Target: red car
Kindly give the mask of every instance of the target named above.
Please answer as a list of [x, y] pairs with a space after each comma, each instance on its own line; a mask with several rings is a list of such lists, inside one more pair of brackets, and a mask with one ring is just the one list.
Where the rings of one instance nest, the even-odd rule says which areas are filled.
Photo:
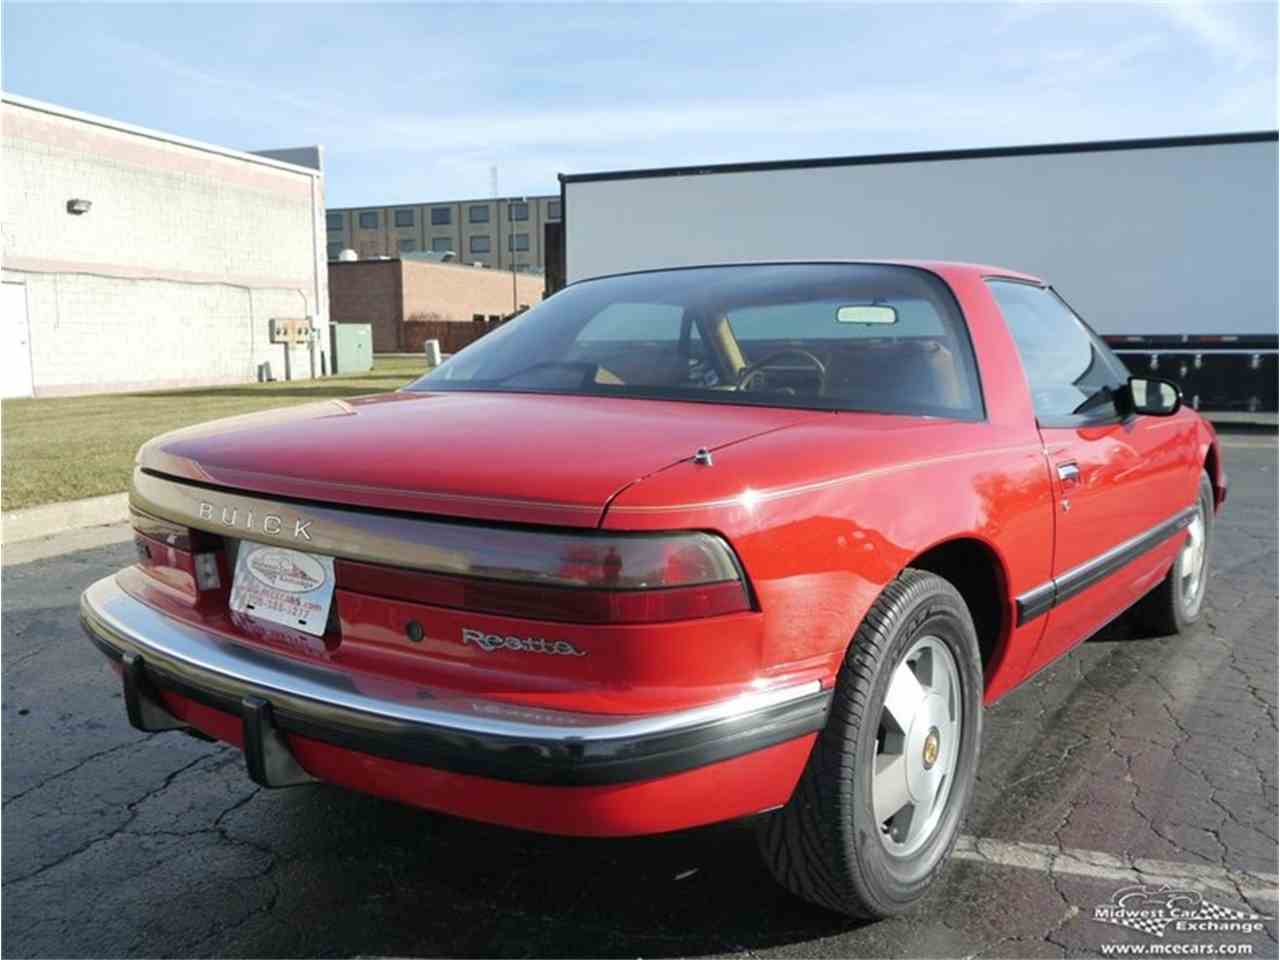
[[1136, 604], [1150, 628], [1176, 632], [1200, 616], [1214, 519], [1228, 492], [1215, 434], [1166, 381], [1134, 378], [1050, 286], [1010, 270], [945, 263], [816, 262], [707, 266], [604, 277], [574, 284], [396, 393], [252, 415], [167, 434], [140, 450], [131, 496], [139, 563], [87, 589], [81, 607], [88, 634], [121, 674], [130, 722], [142, 730], [181, 729], [242, 747], [252, 779], [271, 787], [318, 779], [451, 814], [542, 832], [600, 836], [647, 835], [757, 814], [761, 848], [778, 881], [804, 898], [855, 916], [892, 915], [919, 899], [952, 850], [974, 788], [983, 708]]

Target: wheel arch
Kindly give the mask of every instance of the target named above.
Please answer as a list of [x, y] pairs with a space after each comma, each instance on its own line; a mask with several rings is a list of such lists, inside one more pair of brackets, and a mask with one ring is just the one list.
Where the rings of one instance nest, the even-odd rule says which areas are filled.
[[977, 632], [985, 684], [989, 683], [1003, 656], [1012, 627], [1007, 570], [999, 555], [990, 544], [976, 537], [962, 536], [939, 542], [915, 556], [906, 566], [932, 573], [951, 583], [961, 595], [969, 609]]
[[1227, 500], [1227, 479], [1223, 469], [1219, 439], [1213, 425], [1202, 417], [1199, 421], [1198, 441], [1199, 447], [1199, 457], [1202, 469], [1208, 473], [1213, 490], [1215, 511], [1220, 511]]
[[1209, 475], [1214, 492], [1215, 508], [1221, 507], [1224, 497], [1223, 493], [1224, 487], [1220, 470], [1219, 455], [1216, 443], [1210, 443], [1207, 447], [1204, 458], [1203, 468]]

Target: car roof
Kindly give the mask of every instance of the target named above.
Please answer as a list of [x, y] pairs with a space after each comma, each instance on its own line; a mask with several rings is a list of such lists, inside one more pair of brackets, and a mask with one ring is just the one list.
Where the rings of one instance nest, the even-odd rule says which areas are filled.
[[982, 278], [993, 277], [1002, 277], [1040, 285], [1046, 285], [1039, 277], [1020, 271], [991, 265], [940, 260], [887, 258], [866, 259], [836, 258], [798, 258], [791, 259], [751, 260], [706, 262], [659, 267], [597, 275], [574, 281], [569, 286], [590, 280], [642, 274], [717, 267], [838, 264], [903, 266], [926, 270], [948, 279], [966, 276]]

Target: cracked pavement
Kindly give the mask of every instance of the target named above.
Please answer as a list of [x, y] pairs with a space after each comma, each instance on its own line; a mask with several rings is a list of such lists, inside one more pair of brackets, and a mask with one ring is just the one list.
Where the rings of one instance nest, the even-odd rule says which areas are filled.
[[[3, 568], [3, 919], [5, 956], [118, 956], [653, 955], [1030, 957], [1099, 956], [1102, 944], [1160, 942], [1147, 935], [1094, 921], [1091, 913], [1124, 882], [1087, 873], [1095, 861], [1158, 879], [1162, 862], [1218, 877], [1207, 899], [1274, 918], [1277, 911], [1277, 451], [1274, 435], [1223, 435], [1232, 497], [1217, 526], [1205, 618], [1184, 637], [1138, 638], [1123, 618], [994, 707], [987, 714], [976, 802], [965, 829], [970, 841], [923, 904], [907, 917], [861, 926], [812, 908], [778, 891], [758, 860], [749, 828], [731, 824], [673, 836], [612, 841], [548, 838], [456, 820], [322, 785], [267, 792], [248, 781], [239, 752], [172, 733], [145, 735], [129, 728], [115, 679], [77, 626], [77, 599], [85, 585], [132, 560], [127, 540], [86, 546], [81, 536], [63, 553], [50, 543]], [[1256, 956], [1278, 956], [1276, 921], [1268, 918], [1263, 934], [1166, 935], [1165, 942], [1248, 943]], [[1033, 866], [1013, 866], [997, 850], [1024, 850]]]

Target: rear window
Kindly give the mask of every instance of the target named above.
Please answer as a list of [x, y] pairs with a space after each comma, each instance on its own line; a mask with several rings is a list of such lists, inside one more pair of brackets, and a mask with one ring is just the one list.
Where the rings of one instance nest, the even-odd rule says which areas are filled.
[[864, 264], [782, 264], [692, 268], [609, 277], [576, 283], [479, 340], [409, 387], [413, 390], [487, 390], [621, 396], [981, 419], [983, 413], [975, 362], [965, 323], [953, 296], [941, 278], [918, 268]]

